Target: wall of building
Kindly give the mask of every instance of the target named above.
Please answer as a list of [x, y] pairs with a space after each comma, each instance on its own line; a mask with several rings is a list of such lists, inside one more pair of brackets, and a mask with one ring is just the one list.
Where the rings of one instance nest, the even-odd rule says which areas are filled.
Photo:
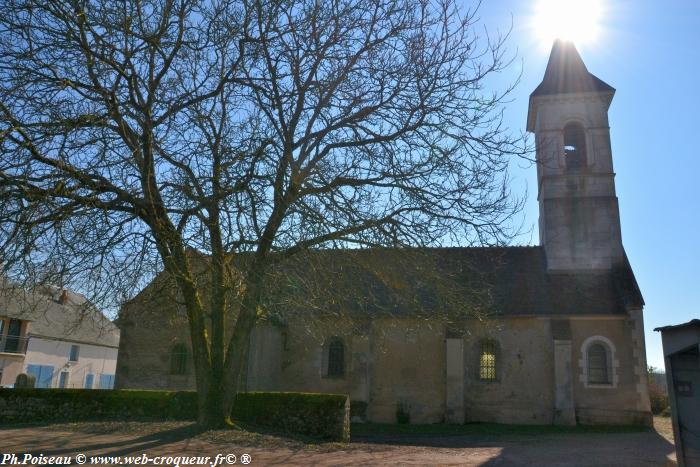
[[[121, 330], [115, 387], [120, 388], [195, 390], [195, 379], [191, 355], [191, 344], [186, 316], [168, 299], [157, 301], [132, 304], [126, 309], [133, 312], [122, 313], [118, 322]], [[177, 344], [185, 344], [189, 350], [186, 366], [186, 373], [182, 375], [173, 375], [170, 371], [170, 350]]]
[[[470, 320], [447, 327], [442, 320], [429, 321], [406, 318], [377, 318], [370, 321], [356, 321], [340, 316], [314, 319], [292, 318], [283, 326], [267, 322], [259, 324], [252, 335], [245, 387], [249, 390], [305, 391], [349, 394], [353, 402], [367, 402], [365, 418], [372, 422], [395, 423], [399, 407], [409, 414], [412, 423], [433, 423], [463, 419], [454, 415], [454, 408], [464, 411], [463, 421], [546, 424], [557, 422], [555, 404], [558, 388], [555, 382], [554, 342], [565, 343], [571, 354], [566, 359], [559, 380], [565, 381], [571, 404], [571, 421], [582, 423], [647, 423], [649, 414], [644, 374], [643, 334], [640, 341], [641, 314], [609, 316], [551, 317], [539, 316], [496, 318], [485, 321]], [[185, 318], [164, 307], [159, 326], [155, 322], [158, 310], [149, 306], [139, 320], [134, 313], [128, 323], [120, 322], [122, 330], [117, 386], [125, 388], [195, 389], [194, 373], [190, 360], [186, 375], [170, 375], [170, 350], [176, 342], [189, 343]], [[584, 381], [585, 360], [582, 345], [591, 336], [601, 336], [613, 344], [615, 351], [611, 362], [615, 383], [609, 387], [592, 387]], [[479, 376], [480, 345], [485, 338], [498, 342], [497, 381], [482, 381]], [[337, 377], [328, 377], [328, 343], [331, 338], [341, 338], [344, 344], [344, 375]], [[462, 384], [454, 383], [460, 372], [451, 368], [452, 381], [448, 387], [446, 375], [447, 336], [455, 349], [455, 339], [461, 339]], [[459, 391], [463, 392], [463, 404], [455, 403]], [[555, 330], [554, 321], [566, 331]], [[446, 407], [449, 392], [451, 408]]]
[[14, 385], [17, 375], [23, 372], [24, 354], [2, 354], [0, 357], [0, 387], [5, 387]]
[[[639, 358], [637, 329], [638, 323], [629, 316], [620, 316], [607, 318], [571, 320], [573, 361], [574, 365], [574, 391], [578, 423], [595, 424], [651, 424], [651, 419], [646, 378], [646, 358]], [[604, 386], [586, 384], [584, 367], [586, 363], [583, 346], [584, 342], [591, 336], [602, 336], [614, 344], [614, 353], [612, 357], [612, 385]]]
[[[552, 270], [606, 269], [619, 263], [624, 255], [621, 238], [618, 203], [615, 192], [606, 100], [605, 96], [591, 94], [539, 97], [535, 130], [537, 141], [538, 197], [540, 209], [540, 240], [547, 253], [548, 267]], [[563, 128], [570, 122], [580, 123], [585, 130], [586, 170], [570, 172], [566, 168]]]
[[[492, 319], [486, 323], [470, 322], [465, 325], [465, 398], [466, 420], [503, 423], [542, 424], [552, 423], [554, 399], [553, 376], [553, 343], [548, 319], [528, 318]], [[497, 369], [497, 381], [482, 381], [479, 377], [479, 366], [480, 346], [483, 339], [492, 339], [498, 342]]]
[[385, 423], [392, 423], [396, 421], [399, 408], [410, 416], [411, 423], [435, 423], [444, 421], [446, 388], [445, 387], [445, 325], [438, 321], [425, 321], [410, 319], [384, 319], [373, 322], [371, 338], [371, 383], [368, 414], [369, 421]]
[[[0, 387], [5, 386], [10, 386], [14, 385], [17, 375], [23, 372], [24, 353], [6, 353], [4, 352], [0, 354]], [[11, 318], [0, 316], [0, 340], [6, 339], [9, 331], [9, 325]], [[21, 320], [21, 325], [19, 337], [25, 339], [31, 325], [27, 320]]]
[[[45, 339], [32, 336], [29, 341], [26, 356], [24, 360], [22, 372], [27, 372], [27, 365], [48, 365], [54, 368], [51, 387], [59, 387], [59, 376], [62, 371], [67, 371], [69, 374], [66, 387], [73, 388], [84, 388], [87, 374], [94, 374], [93, 388], [98, 389], [101, 375], [115, 375], [118, 353], [118, 349], [110, 347], [74, 342]], [[79, 345], [78, 362], [69, 362], [70, 350], [72, 345]]]

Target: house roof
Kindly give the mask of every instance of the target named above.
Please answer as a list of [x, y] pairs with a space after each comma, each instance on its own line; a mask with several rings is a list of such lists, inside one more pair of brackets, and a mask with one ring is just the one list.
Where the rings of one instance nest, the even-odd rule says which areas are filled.
[[544, 96], [560, 95], [582, 93], [601, 93], [606, 97], [608, 106], [615, 92], [614, 88], [589, 72], [573, 42], [557, 39], [553, 45], [543, 80], [531, 94], [528, 115], [528, 131], [533, 131], [535, 115], [534, 100], [539, 97]]
[[674, 325], [669, 325], [655, 328], [654, 331], [665, 331], [669, 330], [686, 328], [695, 327], [700, 327], [700, 319], [693, 319], [685, 323]]
[[504, 316], [610, 314], [624, 313], [628, 307], [642, 308], [643, 300], [628, 262], [614, 270], [570, 273], [551, 273], [547, 271], [544, 250], [540, 247], [516, 247], [482, 248], [465, 248], [329, 250], [311, 252], [287, 262], [269, 281], [265, 308], [283, 314], [290, 311], [351, 312], [367, 315], [419, 315], [432, 316], [440, 312], [468, 312], [475, 311]]
[[118, 347], [119, 339], [119, 329], [88, 301], [83, 295], [66, 290], [66, 304], [61, 304], [60, 299], [63, 290], [57, 287], [49, 286], [41, 286], [31, 292], [13, 284], [5, 278], [0, 277], [0, 316], [31, 321], [29, 335], [53, 339], [64, 340], [104, 346]]

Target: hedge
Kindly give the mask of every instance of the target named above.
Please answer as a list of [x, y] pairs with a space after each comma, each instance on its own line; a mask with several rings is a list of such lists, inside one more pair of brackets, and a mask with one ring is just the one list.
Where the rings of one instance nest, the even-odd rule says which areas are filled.
[[[40, 389], [14, 389], [0, 388], [0, 423], [13, 423], [59, 421], [102, 420], [110, 419], [125, 420], [143, 419], [158, 420], [172, 419], [179, 420], [197, 420], [197, 393], [189, 391], [185, 392], [138, 390]], [[233, 414], [234, 420], [292, 433], [297, 433], [325, 439], [344, 441], [349, 440], [349, 399], [345, 395], [279, 392], [250, 392], [237, 394]]]
[[350, 407], [349, 399], [347, 395], [307, 393], [279, 392], [249, 392], [237, 394], [234, 406], [233, 419], [262, 426], [274, 427], [287, 432], [298, 433], [321, 438], [342, 441], [348, 441], [350, 437], [349, 417]]
[[40, 389], [16, 388], [12, 389], [2, 388], [0, 392], [0, 422], [5, 423], [59, 421], [71, 421], [105, 419], [156, 419], [195, 420], [197, 416], [197, 401], [195, 392], [154, 391], [144, 390], [101, 390], [79, 389]]

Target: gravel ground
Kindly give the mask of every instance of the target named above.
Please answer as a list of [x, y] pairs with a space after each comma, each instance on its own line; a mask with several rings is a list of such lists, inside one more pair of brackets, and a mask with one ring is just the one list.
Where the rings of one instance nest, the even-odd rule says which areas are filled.
[[[88, 456], [132, 456], [146, 454], [152, 458], [156, 456], [210, 456], [234, 454], [239, 465], [243, 453], [251, 456], [251, 465], [320, 466], [368, 465], [422, 465], [547, 466], [667, 466], [673, 457], [672, 432], [669, 419], [656, 418], [656, 430], [625, 433], [597, 433], [473, 435], [366, 435], [350, 443], [315, 443], [303, 438], [292, 439], [285, 437], [239, 430], [219, 430], [200, 432], [190, 423], [154, 423], [114, 422], [63, 424], [1, 428], [0, 439], [3, 454], [16, 453], [21, 456], [26, 453], [48, 456], [70, 456], [74, 462], [78, 453]], [[119, 465], [113, 462], [101, 465]]]

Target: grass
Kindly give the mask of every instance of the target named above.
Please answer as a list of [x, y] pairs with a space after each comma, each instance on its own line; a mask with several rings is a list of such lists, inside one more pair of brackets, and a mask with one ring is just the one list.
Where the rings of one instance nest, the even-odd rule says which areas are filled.
[[351, 436], [369, 437], [375, 435], [472, 435], [476, 436], [487, 435], [491, 436], [560, 434], [593, 433], [623, 433], [644, 432], [652, 429], [648, 427], [633, 425], [588, 425], [566, 426], [542, 425], [510, 425], [491, 423], [470, 423], [463, 425], [433, 424], [416, 425], [398, 424], [385, 424], [368, 423], [364, 424], [351, 424]]

